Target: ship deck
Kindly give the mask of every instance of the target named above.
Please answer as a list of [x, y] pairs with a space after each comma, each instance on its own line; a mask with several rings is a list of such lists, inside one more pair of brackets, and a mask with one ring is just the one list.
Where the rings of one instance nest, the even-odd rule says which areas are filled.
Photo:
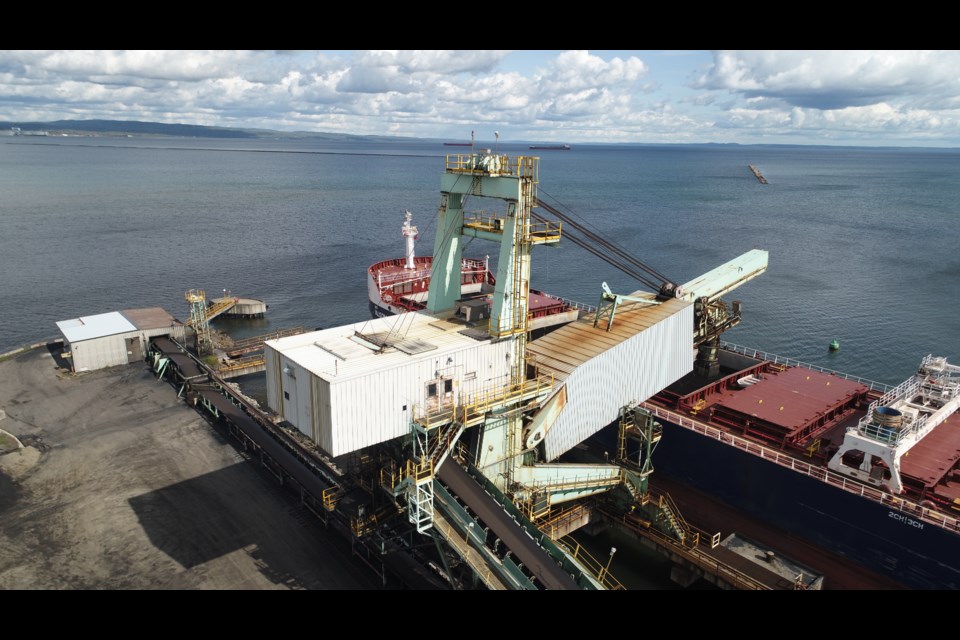
[[[869, 402], [877, 397], [865, 384], [801, 366], [784, 367], [767, 361], [721, 352], [721, 367], [718, 375], [703, 379], [690, 373], [653, 398], [654, 403], [682, 413], [726, 432], [745, 437], [793, 456], [804, 462], [825, 468], [828, 461], [838, 449], [848, 428], [855, 427], [866, 412]], [[909, 492], [918, 498], [935, 498], [942, 506], [949, 503], [960, 506], [960, 414], [954, 414], [915, 445], [901, 459], [901, 476]], [[753, 383], [743, 387], [738, 381], [747, 377]]]
[[[820, 439], [820, 447], [832, 441], [838, 433], [840, 440], [846, 426], [862, 414], [862, 401], [868, 391], [865, 385], [828, 374], [800, 367], [777, 370], [759, 361], [742, 368], [722, 367], [718, 375], [710, 378], [701, 378], [691, 373], [669, 387], [660, 396], [661, 403], [676, 407], [726, 430], [753, 437], [767, 444], [801, 447]], [[737, 380], [752, 376], [753, 384], [741, 386]]]
[[[901, 473], [905, 480], [920, 484], [927, 489], [936, 488], [936, 493], [952, 501], [960, 497], [960, 475], [953, 471], [960, 457], [960, 415], [954, 414], [928, 434], [908, 451], [901, 459]], [[948, 474], [955, 479], [945, 484], [940, 484]]]

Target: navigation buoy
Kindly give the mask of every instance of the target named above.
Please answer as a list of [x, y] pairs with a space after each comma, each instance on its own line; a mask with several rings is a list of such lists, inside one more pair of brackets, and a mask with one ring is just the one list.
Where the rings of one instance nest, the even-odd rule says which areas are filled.
[[838, 351], [840, 348], [840, 344], [838, 340], [834, 339], [829, 345], [829, 350], [832, 351]]

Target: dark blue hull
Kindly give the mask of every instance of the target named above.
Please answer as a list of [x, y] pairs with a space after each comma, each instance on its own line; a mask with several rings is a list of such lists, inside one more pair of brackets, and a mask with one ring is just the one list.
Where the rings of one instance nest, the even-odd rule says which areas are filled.
[[372, 301], [368, 301], [369, 306], [369, 310], [373, 318], [387, 317], [389, 316], [396, 315], [392, 312], [377, 305]]
[[660, 419], [664, 426], [664, 434], [654, 455], [655, 476], [662, 474], [713, 495], [732, 506], [890, 577], [903, 585], [916, 588], [960, 589], [960, 536], [931, 524], [918, 521], [878, 503], [825, 483]]

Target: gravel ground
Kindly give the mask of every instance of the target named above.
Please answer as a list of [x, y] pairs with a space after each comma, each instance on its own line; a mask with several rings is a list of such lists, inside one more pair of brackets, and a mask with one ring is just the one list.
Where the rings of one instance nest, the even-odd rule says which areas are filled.
[[74, 376], [59, 370], [48, 349], [40, 349], [0, 362], [0, 408], [8, 414], [0, 426], [19, 438], [27, 448], [0, 456], [0, 589], [345, 589], [378, 588], [380, 581], [350, 557], [349, 543], [330, 532], [299, 506], [295, 498], [253, 467], [193, 410], [185, 406], [171, 386], [152, 377], [145, 365], [135, 364]]

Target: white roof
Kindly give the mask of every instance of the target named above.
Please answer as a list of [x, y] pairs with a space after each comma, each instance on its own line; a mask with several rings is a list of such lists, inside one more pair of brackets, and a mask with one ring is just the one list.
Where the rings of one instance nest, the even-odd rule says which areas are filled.
[[56, 323], [66, 340], [72, 343], [122, 333], [138, 331], [136, 327], [118, 312], [113, 312], [60, 321]]
[[[399, 315], [373, 319], [348, 325], [266, 341], [269, 346], [315, 375], [332, 382], [364, 376], [376, 371], [392, 369], [422, 359], [439, 359], [444, 355], [489, 343], [489, 337], [479, 340], [461, 333], [467, 326], [441, 319], [423, 312], [411, 312]], [[381, 352], [363, 345], [354, 339], [356, 331], [368, 336], [389, 334], [388, 343], [395, 345]]]

